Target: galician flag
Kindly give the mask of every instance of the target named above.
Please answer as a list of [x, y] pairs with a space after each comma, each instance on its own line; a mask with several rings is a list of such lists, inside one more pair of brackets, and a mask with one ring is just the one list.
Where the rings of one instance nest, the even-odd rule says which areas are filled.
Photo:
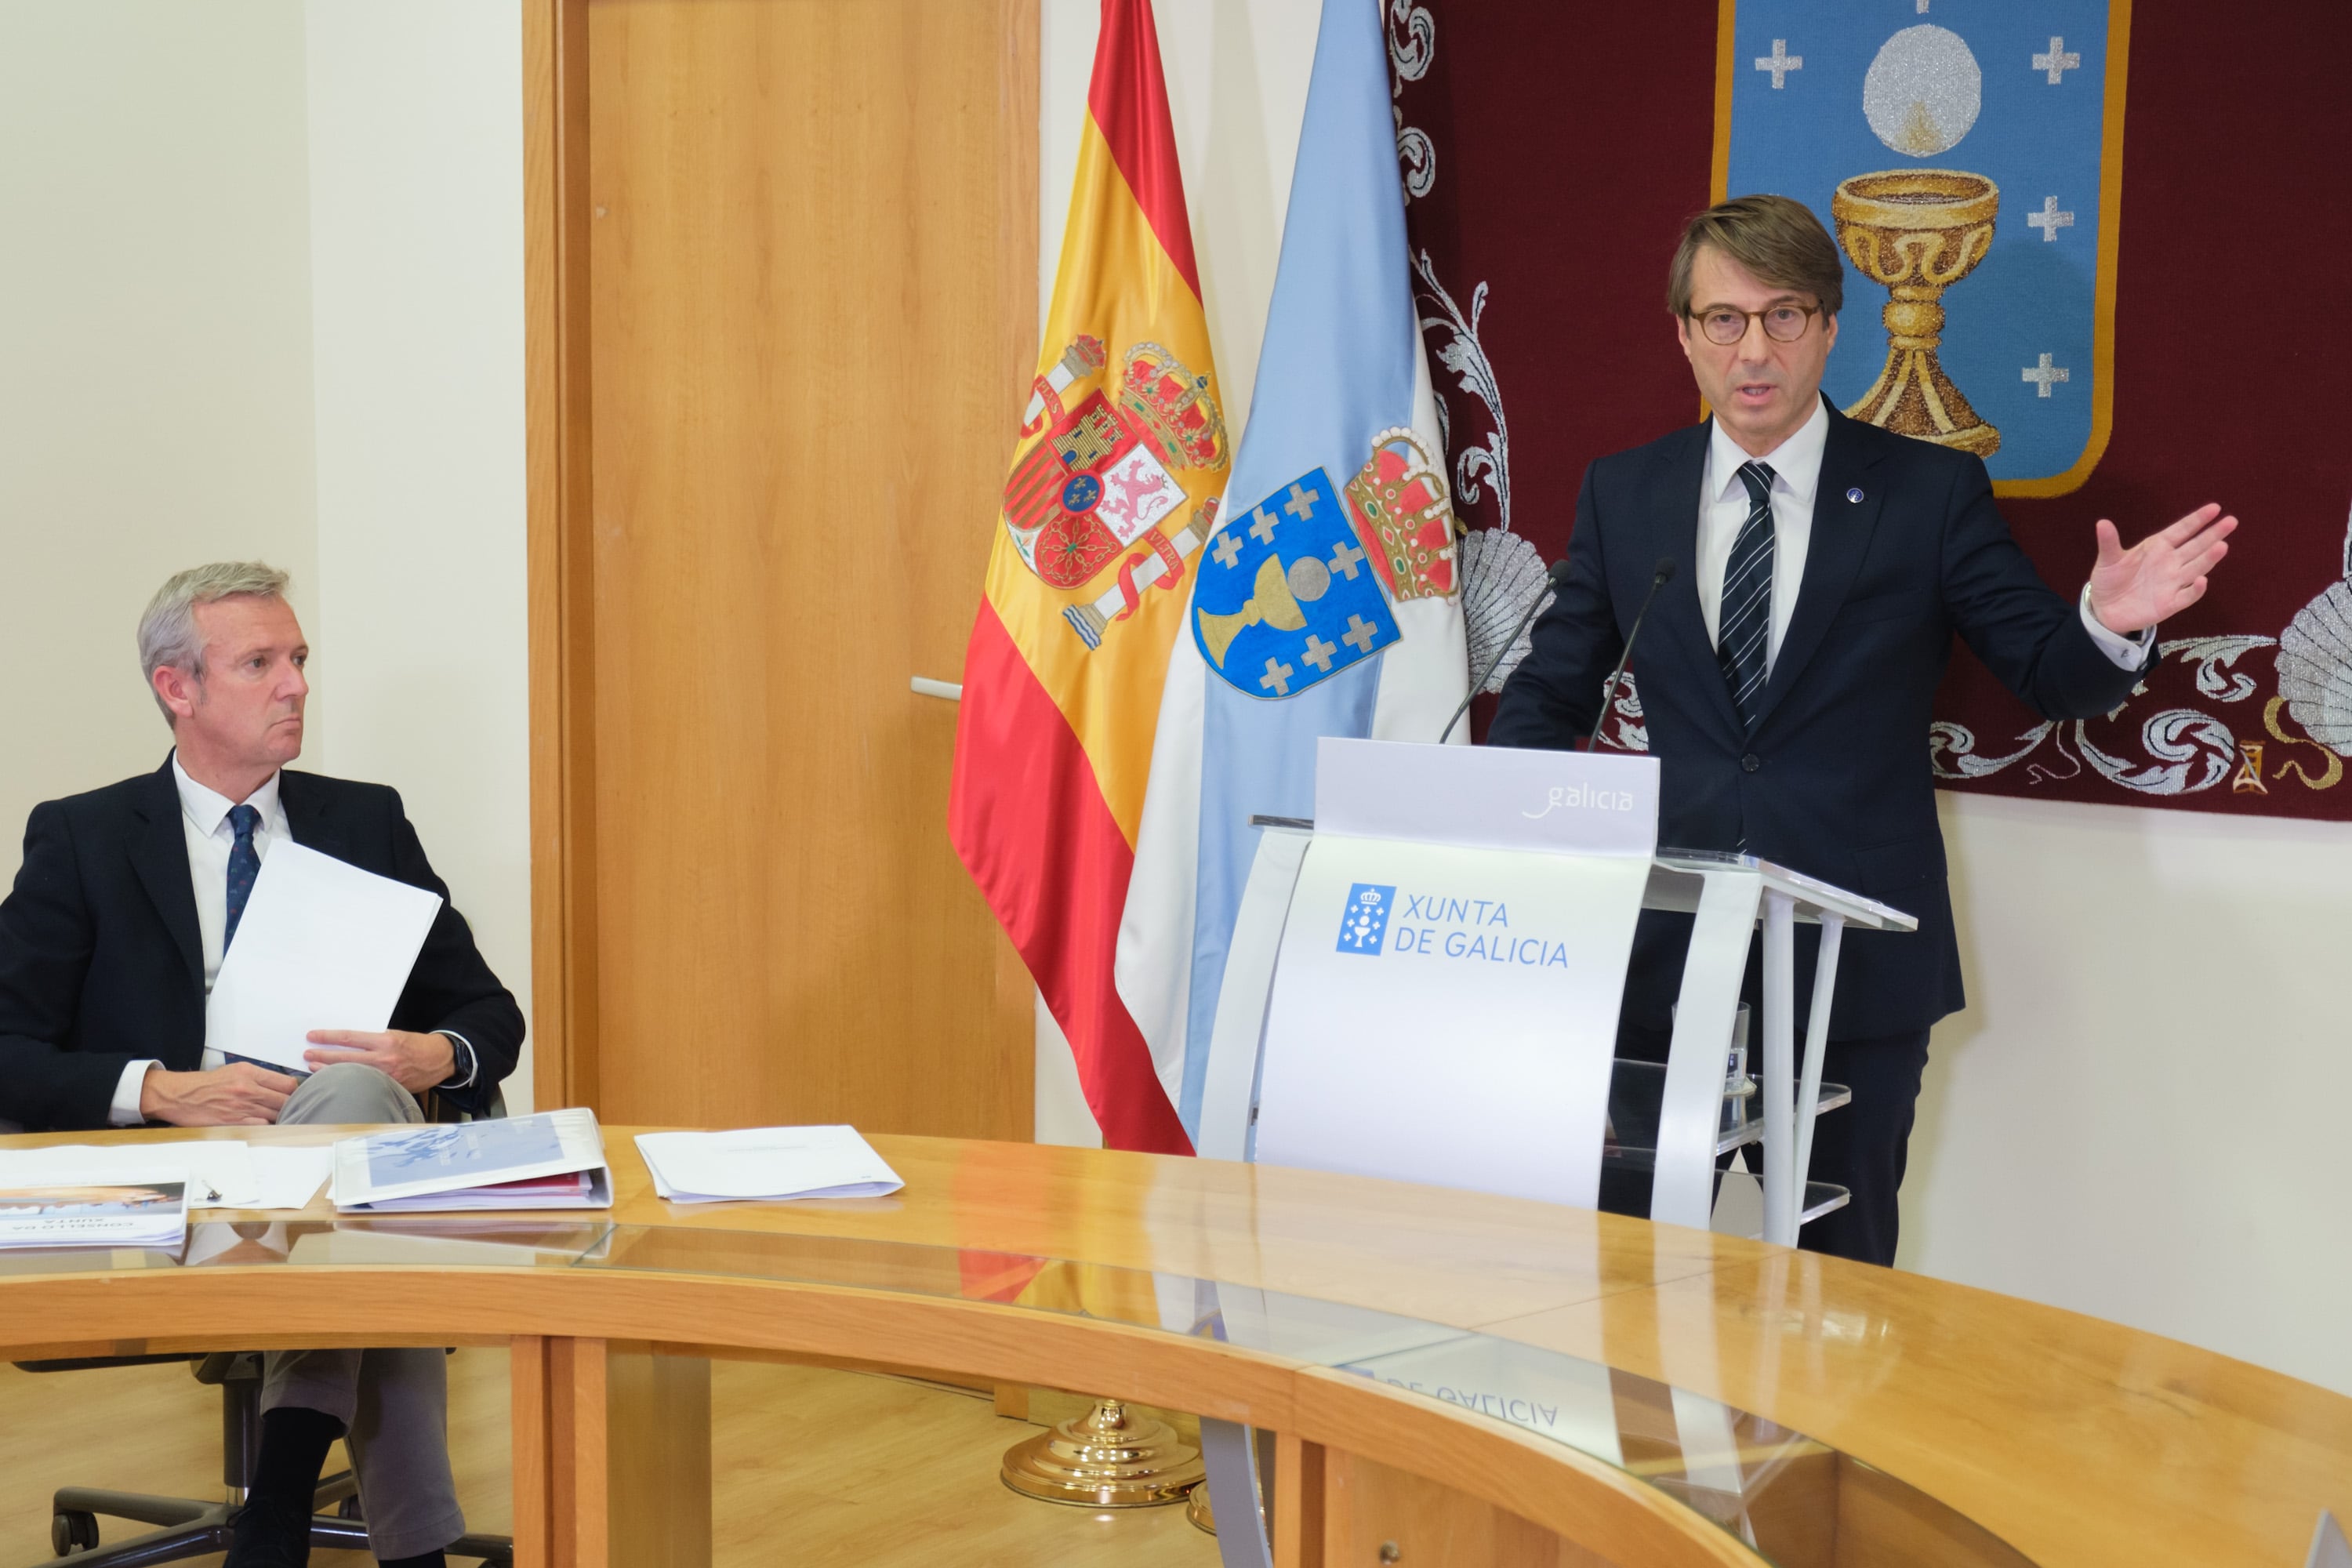
[[967, 652], [949, 822], [952, 843], [1024, 959], [1073, 1050], [1088, 1104], [1110, 1148], [1191, 1153], [1192, 1148], [1141, 1034], [1116, 992], [1112, 963], [1135, 854], [1170, 649], [1184, 634], [1187, 592], [1227, 479], [1229, 458], [1150, 0], [1105, 0], [1071, 207], [1040, 359], [1012, 458], [982, 601]]
[[1169, 668], [1141, 835], [1118, 948], [1118, 994], [1150, 1044], [1157, 1073], [1192, 1134], [1196, 1134], [1207, 1053], [1232, 931], [1258, 837], [1252, 816], [1311, 816], [1317, 738], [1327, 735], [1433, 742], [1467, 688], [1466, 653], [1444, 448], [1414, 305], [1381, 8], [1371, 0], [1326, 0], [1249, 421], [1233, 470], [1226, 508], [1192, 577], [1186, 626]]

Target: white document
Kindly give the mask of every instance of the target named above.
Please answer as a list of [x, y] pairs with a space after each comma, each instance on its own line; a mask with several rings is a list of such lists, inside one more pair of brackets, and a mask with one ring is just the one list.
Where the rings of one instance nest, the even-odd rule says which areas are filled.
[[274, 845], [262, 868], [206, 1003], [206, 1047], [309, 1072], [303, 1056], [311, 1029], [381, 1030], [386, 1026], [443, 900], [436, 896], [289, 841]]
[[610, 1206], [611, 1186], [600, 1131], [593, 1111], [581, 1107], [520, 1117], [423, 1126], [339, 1141], [333, 1147], [332, 1196], [338, 1209], [403, 1212]]
[[185, 1182], [188, 1208], [262, 1206], [257, 1173], [246, 1142], [224, 1139], [98, 1145], [63, 1145], [0, 1151], [0, 1186], [68, 1184], [101, 1185], [160, 1182]]
[[660, 1197], [679, 1202], [871, 1197], [898, 1191], [905, 1184], [856, 1130], [845, 1124], [638, 1134], [636, 1142]]
[[303, 1148], [255, 1144], [248, 1146], [257, 1185], [256, 1201], [242, 1206], [262, 1210], [304, 1209], [331, 1175], [334, 1156], [331, 1143]]

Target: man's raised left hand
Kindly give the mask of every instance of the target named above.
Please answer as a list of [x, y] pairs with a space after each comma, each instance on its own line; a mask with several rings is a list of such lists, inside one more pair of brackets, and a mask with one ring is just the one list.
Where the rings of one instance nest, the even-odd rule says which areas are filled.
[[305, 1050], [304, 1059], [313, 1069], [344, 1062], [356, 1062], [378, 1068], [415, 1096], [447, 1080], [455, 1066], [454, 1047], [447, 1036], [401, 1031], [369, 1032], [337, 1030], [313, 1030], [306, 1037], [314, 1048]]
[[2208, 575], [2228, 552], [2227, 540], [2239, 522], [2235, 516], [2222, 516], [2219, 504], [2209, 503], [2125, 551], [2113, 521], [2102, 518], [2095, 523], [2099, 556], [2089, 581], [2090, 607], [2100, 623], [2119, 636], [2136, 635], [2197, 602], [2207, 592]]

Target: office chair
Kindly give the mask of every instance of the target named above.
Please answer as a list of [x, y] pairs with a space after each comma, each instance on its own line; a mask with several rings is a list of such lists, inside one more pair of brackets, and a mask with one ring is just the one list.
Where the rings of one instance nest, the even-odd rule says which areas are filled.
[[[56, 1554], [83, 1568], [125, 1568], [178, 1561], [225, 1551], [259, 1453], [261, 1356], [249, 1351], [206, 1353], [81, 1358], [17, 1363], [26, 1372], [48, 1373], [173, 1362], [193, 1363], [196, 1380], [222, 1389], [225, 1498], [212, 1501], [83, 1487], [61, 1487], [52, 1497], [51, 1544]], [[310, 1541], [314, 1548], [367, 1551], [368, 1540], [352, 1473], [345, 1470], [321, 1478], [315, 1498]], [[452, 1558], [470, 1558], [506, 1568], [513, 1562], [512, 1542], [504, 1537], [468, 1533], [446, 1549]], [[112, 1545], [100, 1545], [98, 1515], [159, 1527]]]

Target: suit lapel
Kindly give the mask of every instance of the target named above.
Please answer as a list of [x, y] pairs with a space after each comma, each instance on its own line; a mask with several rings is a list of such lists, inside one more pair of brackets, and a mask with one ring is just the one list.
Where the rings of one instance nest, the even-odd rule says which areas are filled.
[[190, 975], [201, 994], [203, 969], [201, 936], [178, 792], [169, 760], [142, 791], [132, 809], [145, 825], [131, 840], [130, 853], [133, 868], [181, 953]]
[[[1804, 573], [1794, 611], [1757, 711], [1755, 730], [1759, 732], [1818, 651], [1865, 556], [1883, 504], [1882, 488], [1869, 477], [1881, 454], [1863, 434], [1864, 427], [1832, 408], [1814, 504]], [[1862, 500], [1849, 500], [1850, 492], [1859, 490]]]
[[318, 788], [316, 776], [289, 771], [280, 773], [279, 797], [293, 840], [304, 847], [338, 858], [347, 859], [344, 835], [328, 795]]
[[[1697, 583], [1697, 533], [1706, 457], [1712, 421], [1690, 428], [1659, 452], [1650, 470], [1643, 506], [1650, 531], [1650, 551], [1636, 563], [1643, 565], [1658, 557], [1671, 557], [1678, 566], [1675, 577], [1661, 590], [1643, 637], [1673, 643], [1694, 668], [1717, 677], [1695, 681], [1708, 694], [1696, 700], [1736, 736], [1742, 727], [1727, 685], [1721, 678], [1701, 608]], [[1639, 647], [1633, 667], [1640, 668]]]

